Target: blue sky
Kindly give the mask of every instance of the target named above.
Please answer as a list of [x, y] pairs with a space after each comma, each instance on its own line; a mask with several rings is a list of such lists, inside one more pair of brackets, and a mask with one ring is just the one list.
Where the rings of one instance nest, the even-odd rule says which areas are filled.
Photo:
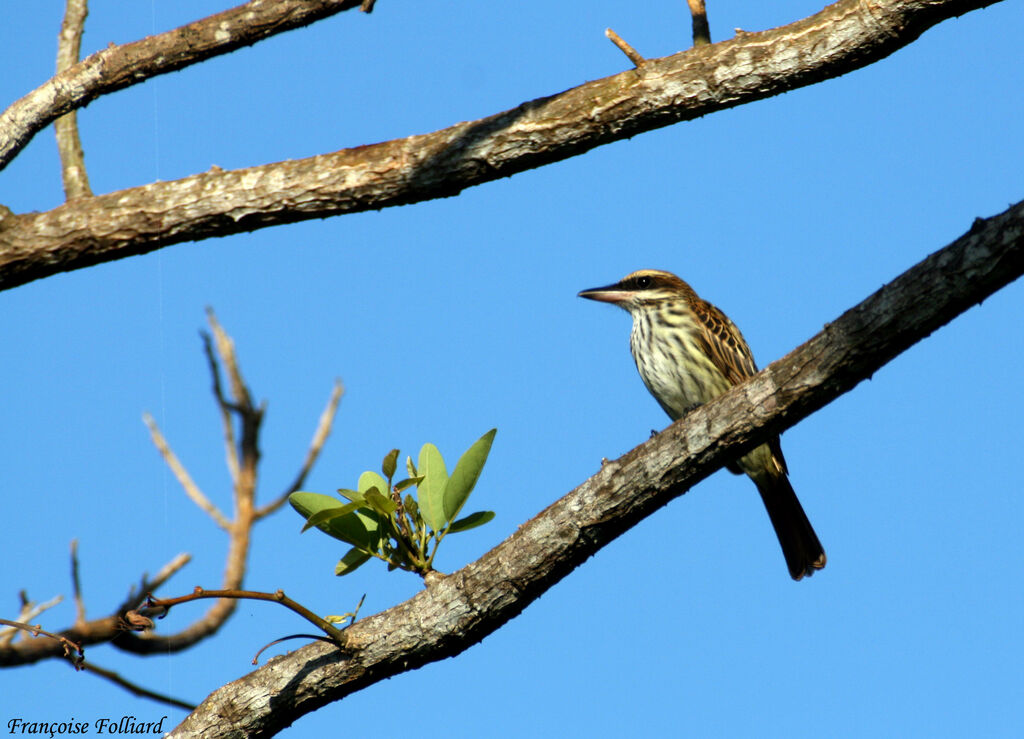
[[[106, 615], [140, 577], [185, 550], [195, 559], [163, 592], [169, 595], [220, 583], [225, 542], [210, 520], [185, 498], [150, 443], [140, 414], [150, 411], [195, 479], [223, 509], [230, 506], [219, 425], [198, 334], [210, 304], [234, 338], [251, 389], [269, 403], [262, 439], [261, 500], [277, 496], [295, 474], [335, 376], [347, 386], [335, 430], [306, 489], [327, 493], [350, 485], [394, 446], [414, 455], [426, 440], [454, 458], [489, 427], [499, 428], [490, 460], [469, 506], [497, 511], [494, 523], [446, 542], [436, 564], [447, 572], [475, 559], [598, 468], [668, 424], [631, 365], [626, 314], [574, 296], [644, 266], [675, 271], [738, 323], [763, 367], [907, 268], [1022, 196], [1024, 85], [1020, 6], [1007, 2], [944, 23], [889, 59], [842, 78], [600, 148], [584, 156], [466, 191], [455, 198], [205, 241], [47, 279], [0, 294], [1, 485], [8, 500], [0, 586], [4, 617], [15, 617], [20, 588], [37, 601], [70, 591], [67, 542], [78, 537], [88, 615]], [[1016, 282], [939, 331], [782, 437], [792, 480], [829, 554], [828, 568], [807, 582], [792, 583], [751, 482], [721, 471], [602, 551], [497, 633], [462, 655], [386, 681], [296, 722], [283, 736], [369, 735], [397, 715], [429, 737], [620, 736], [645, 731], [698, 736], [1014, 736], [1021, 732], [1024, 511], [1016, 459], [1021, 441], [1022, 287]], [[96, 101], [79, 114], [92, 188], [100, 193], [204, 171], [294, 158], [441, 128], [620, 71], [629, 63], [602, 35], [609, 25], [647, 57], [671, 54], [688, 44], [689, 22], [683, 2], [380, 2], [371, 17], [352, 12]], [[366, 593], [364, 615], [382, 610], [418, 592], [419, 578], [370, 563], [350, 578], [335, 579], [336, 541], [300, 532], [299, 516], [286, 509], [256, 528], [248, 587], [285, 591], [321, 614], [346, 612]], [[94, 647], [86, 657], [154, 689], [194, 701], [249, 670], [249, 659], [266, 641], [306, 628], [290, 612], [247, 602], [220, 636], [182, 655], [142, 660]], [[128, 715], [176, 723], [182, 715], [55, 662], [0, 672], [0, 720], [54, 721]], [[0, 96], [5, 106], [52, 75], [62, 5], [50, 0], [5, 8]], [[168, 29], [224, 8], [213, 1], [92, 4], [82, 53]], [[52, 131], [44, 131], [0, 176], [0, 202], [17, 212], [53, 208], [63, 199]], [[709, 7], [714, 38], [781, 25], [817, 11], [816, 3], [757, 4], [724, 0]], [[185, 626], [203, 606], [183, 607], [159, 625], [167, 633]], [[75, 617], [69, 601], [45, 614], [44, 627], [62, 628]]]

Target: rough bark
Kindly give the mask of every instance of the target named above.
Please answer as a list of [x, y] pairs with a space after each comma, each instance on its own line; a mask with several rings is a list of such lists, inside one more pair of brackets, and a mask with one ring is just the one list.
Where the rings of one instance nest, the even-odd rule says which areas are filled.
[[16, 215], [0, 210], [0, 290], [65, 271], [151, 251], [172, 244], [209, 238], [302, 220], [387, 207], [454, 195], [469, 187], [583, 153], [595, 147], [667, 125], [795, 89], [863, 67], [908, 44], [935, 23], [998, 0], [843, 0], [804, 20], [762, 33], [742, 34], [729, 41], [646, 62], [642, 67], [522, 104], [513, 110], [430, 133], [308, 158], [231, 171], [212, 170], [205, 173], [67, 203], [48, 212]]
[[687, 415], [659, 435], [603, 467], [593, 477], [537, 515], [496, 548], [463, 569], [436, 580], [412, 599], [349, 627], [345, 651], [318, 643], [270, 661], [266, 666], [213, 692], [170, 736], [237, 737], [270, 736], [303, 715], [380, 680], [463, 651], [497, 629], [606, 544], [742, 452], [794, 424], [858, 384], [911, 345], [1024, 273], [1024, 205], [1023, 201], [997, 217], [977, 221], [965, 236], [930, 256], [825, 327], [823, 331], [739, 387]]
[[0, 171], [16, 156], [37, 132], [60, 116], [84, 106], [98, 97], [257, 42], [275, 34], [301, 27], [342, 11], [360, 6], [359, 0], [255, 0], [161, 34], [123, 45], [113, 45], [58, 73], [55, 77], [13, 103], [0, 117]]

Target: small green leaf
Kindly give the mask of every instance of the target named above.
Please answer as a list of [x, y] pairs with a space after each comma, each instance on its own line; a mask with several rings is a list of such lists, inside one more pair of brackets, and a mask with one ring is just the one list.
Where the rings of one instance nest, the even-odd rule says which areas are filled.
[[391, 515], [397, 508], [396, 503], [391, 498], [384, 495], [375, 487], [371, 487], [363, 494], [368, 505], [376, 512], [386, 517]]
[[372, 471], [364, 471], [360, 477], [358, 483], [358, 488], [359, 492], [364, 494], [372, 487], [376, 487], [380, 492], [385, 493], [389, 492], [389, 488], [387, 483], [381, 475]]
[[397, 460], [399, 453], [399, 449], [392, 449], [385, 457], [382, 464], [382, 471], [385, 478], [392, 479], [396, 470]]
[[307, 519], [323, 511], [331, 511], [330, 515], [325, 515], [326, 520], [316, 525], [320, 530], [333, 537], [350, 544], [368, 550], [375, 550], [380, 537], [379, 527], [376, 521], [365, 516], [354, 510], [344, 515], [334, 515], [337, 510], [346, 506], [338, 506], [338, 500], [329, 496], [306, 492], [297, 492], [289, 495], [289, 502], [298, 513]]
[[[335, 575], [340, 576], [349, 574], [370, 559], [371, 555], [356, 548], [352, 548], [345, 556], [340, 559], [335, 569]], [[346, 617], [351, 614], [345, 614]]]
[[407, 455], [406, 462], [406, 466], [409, 477], [412, 478], [418, 477], [418, 473], [416, 467], [413, 462], [410, 456]]
[[475, 442], [460, 458], [445, 489], [443, 500], [444, 516], [446, 522], [452, 522], [461, 510], [473, 489], [477, 481], [488, 456], [497, 429], [491, 429]]
[[424, 479], [422, 476], [418, 476], [402, 480], [395, 484], [394, 488], [398, 493], [413, 485], [418, 485]]
[[487, 523], [495, 517], [494, 511], [478, 511], [454, 522], [449, 529], [449, 533], [456, 533], [478, 527]]
[[322, 509], [312, 514], [307, 520], [300, 533], [303, 533], [310, 528], [316, 526], [328, 530], [321, 525], [350, 514], [361, 504], [355, 503], [349, 503], [335, 508]]
[[420, 451], [418, 472], [425, 478], [418, 486], [418, 499], [420, 511], [426, 523], [432, 530], [437, 531], [441, 530], [446, 522], [443, 509], [444, 493], [448, 480], [448, 476], [443, 458], [435, 445], [426, 442]]
[[346, 489], [338, 489], [338, 493], [350, 501], [362, 504], [364, 500], [362, 493], [354, 490]]

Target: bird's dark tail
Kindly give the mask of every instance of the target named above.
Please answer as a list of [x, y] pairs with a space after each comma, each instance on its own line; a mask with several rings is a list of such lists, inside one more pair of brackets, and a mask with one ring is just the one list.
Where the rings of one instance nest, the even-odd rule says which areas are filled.
[[799, 580], [823, 568], [826, 563], [826, 555], [785, 473], [775, 476], [766, 476], [757, 482], [757, 487], [781, 546], [791, 577], [795, 580]]

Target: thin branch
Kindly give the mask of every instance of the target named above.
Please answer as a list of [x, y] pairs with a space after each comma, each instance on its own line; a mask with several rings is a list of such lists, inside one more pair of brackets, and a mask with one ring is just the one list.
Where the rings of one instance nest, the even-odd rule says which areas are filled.
[[694, 47], [711, 44], [709, 27], [704, 0], [686, 0], [692, 17], [692, 34]]
[[205, 355], [207, 359], [212, 378], [214, 395], [220, 413], [224, 437], [226, 461], [233, 485], [238, 485], [240, 470], [240, 464], [235, 439], [234, 426], [231, 415], [232, 407], [224, 395], [220, 375], [220, 368], [214, 351], [212, 339], [208, 333], [201, 332]]
[[[223, 591], [234, 591], [241, 588], [246, 573], [252, 528], [257, 518], [254, 503], [258, 477], [259, 449], [259, 432], [265, 408], [253, 406], [250, 392], [244, 381], [232, 340], [219, 324], [212, 309], [206, 309], [213, 334], [213, 344], [229, 379], [233, 398], [231, 403], [224, 398], [219, 378], [219, 365], [210, 346], [210, 338], [204, 338], [204, 345], [214, 378], [215, 393], [229, 441], [229, 460], [234, 457], [236, 464], [233, 486], [234, 519], [225, 526], [229, 536], [223, 583]], [[120, 649], [137, 654], [164, 653], [183, 650], [216, 633], [236, 610], [236, 599], [220, 596], [204, 615], [183, 630], [171, 635], [123, 633], [112, 643]], [[231, 414], [236, 414], [240, 418], [241, 432], [237, 447], [232, 443]]]
[[60, 645], [63, 652], [62, 656], [68, 659], [77, 669], [81, 667], [84, 654], [83, 647], [63, 635], [44, 630], [38, 625], [32, 625], [22, 622], [0, 618], [0, 624], [8, 626], [16, 632], [26, 633], [34, 637], [44, 636]]
[[144, 574], [138, 589], [133, 587], [126, 600], [119, 607], [115, 613], [122, 613], [138, 608], [144, 599], [157, 590], [175, 574], [191, 561], [191, 555], [187, 553], [180, 553], [161, 568], [153, 579]]
[[[245, 575], [252, 528], [255, 521], [281, 507], [284, 499], [279, 499], [257, 512], [254, 504], [259, 456], [258, 436], [264, 408], [253, 408], [250, 390], [245, 384], [231, 338], [226, 333], [210, 310], [209, 320], [215, 338], [204, 336], [204, 346], [214, 380], [214, 394], [224, 417], [230, 451], [235, 448], [231, 414], [239, 414], [242, 430], [237, 450], [233, 490], [235, 517], [231, 522], [200, 491], [173, 453], [153, 419], [147, 414], [145, 418], [156, 446], [192, 500], [210, 515], [229, 535], [222, 591], [205, 591], [210, 598], [224, 592], [205, 614], [182, 631], [167, 636], [150, 633], [141, 636], [132, 632], [150, 627], [144, 613], [137, 612], [145, 594], [155, 590], [190, 560], [189, 554], [181, 554], [162, 568], [152, 580], [144, 576], [140, 590], [132, 590], [125, 601], [108, 617], [86, 623], [83, 608], [73, 627], [62, 634], [82, 644], [110, 642], [122, 650], [138, 654], [164, 653], [183, 650], [218, 631], [236, 609], [234, 592], [239, 592]], [[293, 486], [296, 490], [317, 459], [330, 431], [342, 393], [341, 382], [336, 382], [327, 405], [322, 414], [304, 463]], [[14, 631], [8, 636], [0, 636], [0, 666], [31, 663], [58, 654], [54, 645], [10, 646]], [[224, 397], [220, 382], [220, 362], [224, 365], [232, 384], [233, 403]], [[80, 588], [77, 577], [77, 548], [73, 543], [72, 554], [73, 584], [76, 594], [76, 602], [80, 602]], [[23, 596], [22, 622], [31, 618], [28, 600]], [[286, 605], [292, 601], [280, 594]]]
[[134, 695], [190, 711], [195, 709], [196, 705], [188, 702], [146, 689], [127, 680], [115, 672], [98, 666], [90, 662], [85, 662], [81, 665], [83, 670], [104, 678], [123, 688]]
[[[143, 576], [140, 591], [133, 590], [122, 604], [109, 616], [92, 621], [78, 622], [58, 635], [81, 647], [94, 644], [108, 642], [122, 634], [124, 629], [123, 614], [139, 607], [148, 593], [154, 592], [190, 560], [189, 554], [179, 554], [159, 571], [154, 579]], [[0, 631], [0, 667], [28, 664], [48, 658], [65, 656], [63, 646], [44, 640], [23, 641], [12, 645], [11, 638], [17, 631]], [[60, 595], [44, 605], [34, 606], [23, 596], [23, 607], [19, 622], [26, 623], [38, 614], [61, 600]]]
[[279, 509], [287, 500], [290, 494], [299, 490], [304, 483], [307, 476], [315, 464], [324, 445], [330, 433], [333, 423], [344, 389], [340, 380], [336, 380], [328, 402], [321, 415], [305, 459], [296, 478], [280, 497], [256, 511], [256, 518], [260, 519], [269, 515]]
[[228, 530], [231, 524], [219, 510], [196, 485], [187, 471], [170, 448], [167, 442], [152, 416], [147, 413], [143, 415], [143, 419], [150, 431], [152, 441], [188, 496], [196, 505], [210, 516], [221, 529]]
[[630, 45], [626, 42], [611, 28], [607, 28], [605, 32], [606, 37], [614, 43], [630, 60], [637, 69], [646, 63], [646, 59], [641, 55]]
[[206, 590], [200, 587], [196, 587], [193, 593], [180, 597], [160, 599], [149, 598], [146, 605], [151, 608], [168, 609], [175, 605], [206, 598], [221, 598], [259, 600], [278, 603], [298, 614], [331, 637], [337, 646], [343, 647], [345, 643], [344, 633], [335, 626], [292, 599], [285, 595], [284, 591], [280, 589], [273, 593], [232, 589], [216, 590]]
[[[92, 196], [84, 160], [75, 110], [55, 120], [55, 131], [62, 168], [62, 176], [66, 200]], [[57, 64], [58, 75], [71, 67], [79, 61], [80, 47], [85, 20], [88, 14], [87, 0], [67, 0], [65, 15], [58, 41]]]
[[839, 0], [813, 16], [781, 28], [741, 36], [703, 49], [647, 61], [642, 67], [522, 104], [513, 110], [427, 134], [349, 149], [329, 154], [232, 171], [213, 170], [177, 181], [161, 182], [64, 204], [46, 213], [0, 214], [0, 290], [60, 272], [147, 252], [167, 246], [308, 219], [373, 210], [454, 195], [463, 189], [584, 153], [590, 149], [654, 129], [792, 90], [864, 67], [902, 48], [938, 22], [993, 3], [997, 0], [875, 0], [868, 15], [861, 0]]
[[84, 602], [82, 596], [79, 572], [78, 547], [78, 543], [77, 539], [73, 539], [70, 546], [71, 552], [71, 574], [73, 593], [73, 597], [76, 608], [76, 613], [75, 624], [79, 625], [86, 622]]
[[38, 604], [31, 602], [23, 590], [19, 593], [21, 601], [21, 609], [17, 621], [14, 622], [0, 619], [0, 623], [4, 623], [15, 628], [0, 631], [0, 648], [9, 646], [18, 632], [19, 627], [25, 632], [25, 626], [39, 615], [62, 602], [63, 596], [57, 595], [48, 601]]
[[[608, 462], [594, 476], [519, 528], [511, 537], [473, 563], [447, 577], [440, 577], [411, 600], [350, 626], [345, 632], [347, 649], [343, 655], [319, 642], [302, 648], [214, 692], [169, 736], [268, 736], [321, 706], [392, 676], [459, 653], [495, 631], [605, 545], [747, 449], [792, 426], [872, 375], [892, 358], [1024, 273], [1024, 201], [997, 217], [977, 222], [966, 235], [919, 263], [825, 327], [823, 331], [740, 386], [697, 409], [619, 459]], [[245, 704], [245, 713], [235, 711], [230, 726], [221, 719], [225, 710]]]
[[212, 308], [207, 308], [207, 317], [214, 335], [217, 352], [228, 374], [235, 409], [243, 408], [252, 409], [251, 397], [240, 371], [233, 341], [226, 333], [220, 325]]
[[58, 117], [83, 106], [100, 96], [253, 44], [270, 36], [301, 27], [349, 9], [360, 7], [361, 0], [276, 0], [272, 2], [253, 1], [166, 32], [127, 44], [105, 48], [67, 69], [12, 104], [0, 117], [0, 171], [4, 168], [35, 135]]

